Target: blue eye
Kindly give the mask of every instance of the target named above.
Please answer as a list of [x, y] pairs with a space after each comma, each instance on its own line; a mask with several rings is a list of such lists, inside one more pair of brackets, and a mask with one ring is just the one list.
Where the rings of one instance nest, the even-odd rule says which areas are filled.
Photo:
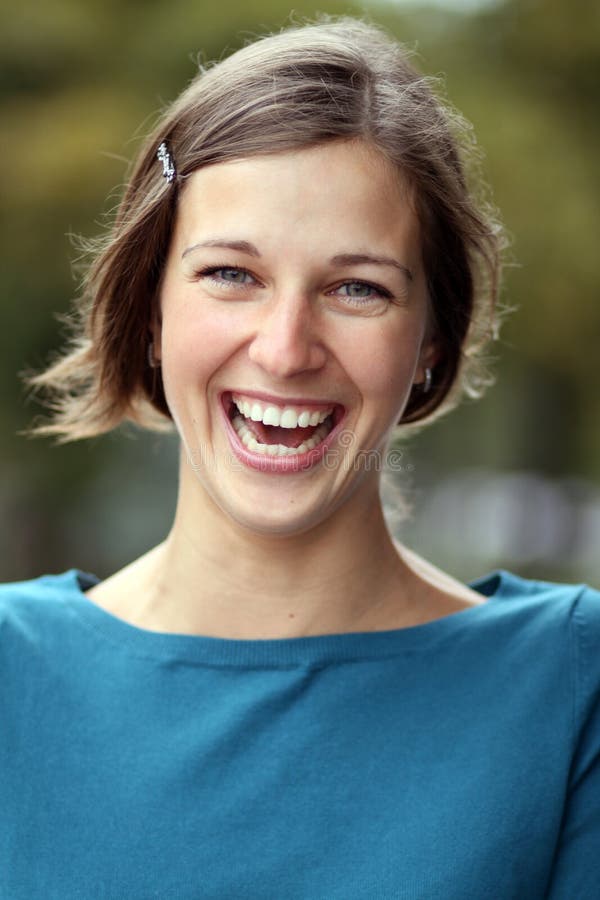
[[370, 307], [379, 306], [392, 296], [386, 289], [371, 284], [367, 282], [357, 281], [344, 282], [333, 293], [341, 297], [347, 306], [362, 307]]
[[364, 282], [354, 281], [356, 282], [347, 282], [339, 287], [347, 289], [346, 296], [359, 299], [369, 299], [374, 291], [377, 296], [382, 296], [382, 292], [380, 290], [369, 284]]
[[233, 267], [216, 266], [205, 269], [197, 274], [201, 276], [209, 277], [214, 281], [218, 283], [226, 283], [234, 285], [239, 285], [246, 284], [253, 280], [251, 274], [244, 269]]

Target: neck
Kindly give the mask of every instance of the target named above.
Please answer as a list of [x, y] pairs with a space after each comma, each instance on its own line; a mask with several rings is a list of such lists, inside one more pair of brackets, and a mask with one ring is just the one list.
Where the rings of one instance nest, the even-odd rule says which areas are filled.
[[138, 593], [144, 604], [133, 616], [150, 628], [241, 639], [284, 637], [366, 630], [376, 628], [393, 596], [395, 614], [402, 603], [403, 586], [408, 587], [411, 574], [389, 536], [376, 487], [358, 494], [324, 523], [302, 534], [284, 537], [252, 533], [238, 525], [220, 511], [204, 493], [191, 510], [181, 492], [173, 527], [166, 541], [140, 561], [140, 571], [147, 589]]

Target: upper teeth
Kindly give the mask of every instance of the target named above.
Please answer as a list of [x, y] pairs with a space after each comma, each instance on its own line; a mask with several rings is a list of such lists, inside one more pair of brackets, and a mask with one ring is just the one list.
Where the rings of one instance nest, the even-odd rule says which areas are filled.
[[260, 402], [254, 399], [247, 399], [238, 395], [233, 395], [232, 399], [237, 408], [245, 417], [257, 422], [260, 421], [264, 424], [286, 428], [317, 426], [323, 422], [332, 412], [334, 407], [319, 411], [289, 407], [282, 408]]

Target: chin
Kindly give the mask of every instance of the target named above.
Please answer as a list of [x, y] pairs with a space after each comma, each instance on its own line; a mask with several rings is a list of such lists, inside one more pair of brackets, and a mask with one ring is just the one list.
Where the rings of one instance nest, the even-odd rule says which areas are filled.
[[336, 498], [324, 491], [315, 491], [311, 497], [307, 496], [305, 491], [280, 491], [266, 495], [262, 492], [253, 493], [249, 491], [243, 495], [228, 496], [224, 495], [211, 497], [224, 517], [249, 535], [287, 538], [304, 534], [326, 523], [331, 523], [339, 509], [347, 498], [347, 492], [342, 490]]
[[276, 510], [272, 509], [259, 514], [255, 508], [251, 510], [234, 509], [221, 507], [222, 512], [246, 532], [258, 536], [287, 538], [301, 535], [311, 530], [330, 518], [331, 510], [325, 511], [308, 510], [304, 511], [287, 509]]

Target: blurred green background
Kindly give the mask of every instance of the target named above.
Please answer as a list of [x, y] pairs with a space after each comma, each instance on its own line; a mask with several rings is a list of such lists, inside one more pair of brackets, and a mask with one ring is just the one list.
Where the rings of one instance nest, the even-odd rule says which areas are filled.
[[[405, 445], [403, 467], [386, 494], [393, 521], [395, 492], [410, 497], [413, 518], [398, 526], [400, 538], [465, 580], [501, 565], [538, 577], [600, 581], [600, 401], [598, 391], [598, 237], [600, 233], [597, 90], [600, 68], [600, 6], [585, 0], [512, 0], [503, 3], [451, 2], [434, 5], [384, 1], [359, 4], [296, 2], [296, 17], [322, 12], [369, 15], [418, 51], [422, 72], [445, 77], [449, 97], [472, 123], [485, 154], [484, 169], [513, 240], [514, 265], [507, 274], [503, 300], [516, 308], [495, 347], [497, 384], [481, 402], [467, 404]], [[2, 167], [1, 267], [3, 351], [1, 357], [0, 581], [23, 578], [76, 566], [106, 576], [163, 538], [168, 530], [175, 500], [177, 449], [175, 439], [127, 431], [65, 448], [16, 435], [41, 409], [26, 398], [17, 373], [25, 368], [41, 368], [60, 343], [61, 328], [54, 313], [67, 311], [78, 288], [70, 267], [76, 256], [69, 235], [97, 236], [115, 204], [138, 137], [161, 105], [175, 97], [195, 73], [198, 59], [210, 60], [236, 48], [251, 35], [286, 24], [291, 8], [279, 0], [247, 0], [217, 4], [179, 0], [28, 0], [3, 6], [0, 36]]]

